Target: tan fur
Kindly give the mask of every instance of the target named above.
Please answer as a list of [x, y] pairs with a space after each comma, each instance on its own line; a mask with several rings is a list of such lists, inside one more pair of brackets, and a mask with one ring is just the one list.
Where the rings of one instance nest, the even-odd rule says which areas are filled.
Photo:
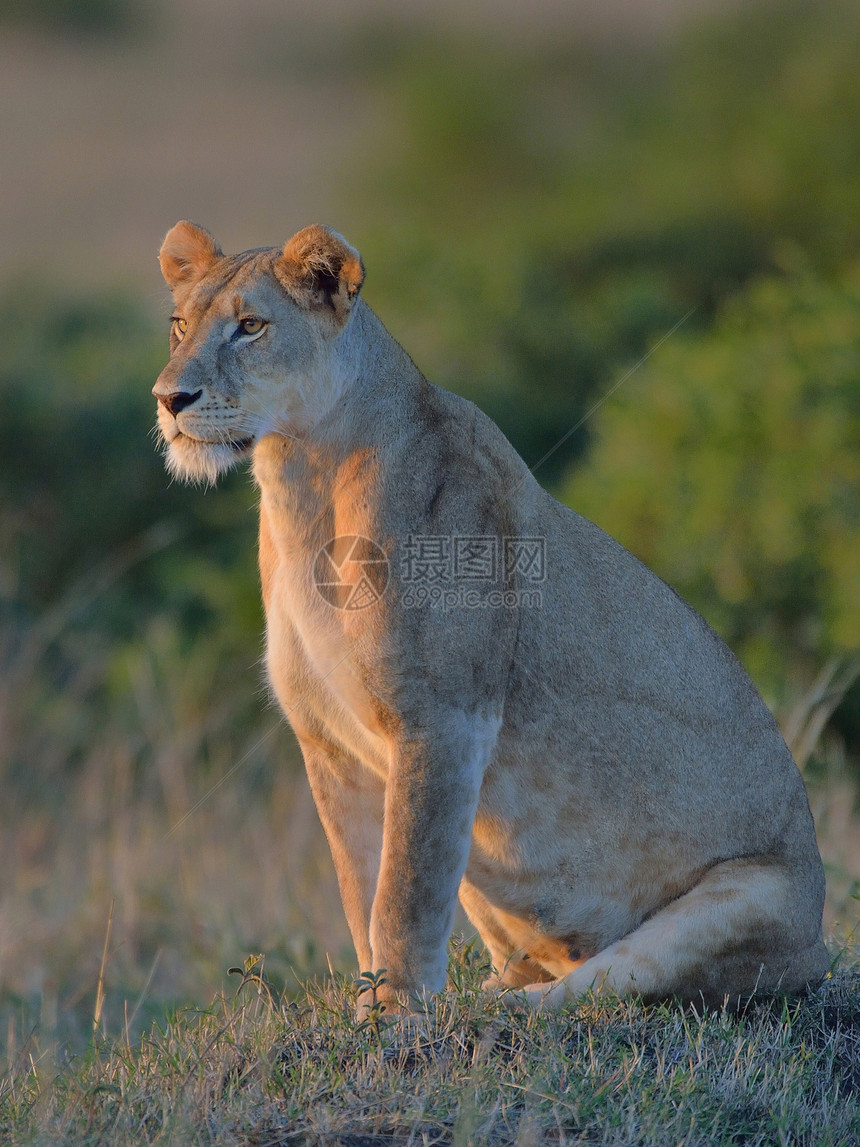
[[[616, 542], [544, 492], [499, 430], [473, 405], [430, 385], [357, 294], [364, 276], [360, 256], [340, 236], [315, 225], [283, 246], [225, 258], [207, 233], [183, 222], [167, 235], [160, 260], [177, 306], [170, 361], [154, 387], [169, 467], [186, 478], [208, 481], [249, 453], [260, 492], [260, 566], [267, 620], [268, 670], [273, 687], [300, 740], [362, 970], [386, 968], [388, 1003], [401, 1006], [444, 985], [447, 943], [457, 893], [492, 954], [496, 984], [525, 989], [528, 1000], [553, 1004], [590, 989], [721, 1001], [763, 990], [797, 990], [823, 976], [829, 961], [820, 935], [824, 880], [803, 783], [769, 713], [743, 670], [703, 620]], [[525, 607], [517, 597], [495, 608], [408, 608], [402, 553], [410, 536], [544, 539], [547, 567], [539, 607]], [[389, 558], [391, 580], [378, 602], [357, 612], [332, 607], [314, 587], [314, 564], [325, 543], [342, 535], [364, 535]], [[509, 568], [503, 589], [529, 590], [528, 576]]]
[[272, 591], [272, 585], [278, 565], [277, 551], [272, 536], [265, 510], [261, 507], [260, 511], [258, 543], [258, 559], [264, 608], [268, 609]]
[[222, 251], [208, 231], [193, 224], [184, 221], [177, 224], [163, 244], [159, 256], [160, 265], [165, 279], [173, 288], [193, 283], [203, 276], [216, 260], [222, 256]]

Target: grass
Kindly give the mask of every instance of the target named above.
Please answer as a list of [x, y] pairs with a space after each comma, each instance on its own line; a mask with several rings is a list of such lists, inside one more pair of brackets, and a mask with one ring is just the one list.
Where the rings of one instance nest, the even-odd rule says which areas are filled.
[[592, 997], [557, 1015], [526, 1011], [480, 992], [485, 960], [473, 943], [453, 943], [448, 987], [419, 1024], [407, 1026], [382, 1014], [377, 1024], [352, 1021], [356, 987], [344, 978], [306, 984], [296, 997], [277, 993], [250, 957], [233, 996], [220, 996], [209, 1010], [178, 1012], [157, 1023], [139, 1040], [97, 1037], [85, 1052], [60, 1063], [34, 1038], [13, 1053], [0, 1088], [0, 1137], [5, 1143], [338, 1144], [350, 1147], [382, 1147], [389, 1144], [473, 1144], [740, 1145], [846, 1145], [860, 1142], [860, 970], [844, 966], [804, 998], [758, 1000], [738, 1014]]

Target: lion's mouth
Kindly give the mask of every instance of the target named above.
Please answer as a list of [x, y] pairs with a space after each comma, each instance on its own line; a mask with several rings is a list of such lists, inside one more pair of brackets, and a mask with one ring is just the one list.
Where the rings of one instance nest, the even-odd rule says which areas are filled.
[[238, 454], [244, 453], [254, 445], [255, 441], [254, 436], [235, 439], [203, 439], [179, 430], [177, 436], [171, 440], [176, 442], [176, 438], [183, 438], [196, 445], [214, 447], [224, 447]]

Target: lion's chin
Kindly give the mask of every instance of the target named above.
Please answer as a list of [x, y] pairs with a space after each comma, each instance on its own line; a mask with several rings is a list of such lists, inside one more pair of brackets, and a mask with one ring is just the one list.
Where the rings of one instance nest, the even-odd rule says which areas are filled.
[[228, 443], [208, 443], [180, 434], [166, 446], [165, 457], [166, 467], [171, 475], [187, 483], [214, 484], [219, 476], [234, 466], [254, 446], [254, 438], [250, 437]]

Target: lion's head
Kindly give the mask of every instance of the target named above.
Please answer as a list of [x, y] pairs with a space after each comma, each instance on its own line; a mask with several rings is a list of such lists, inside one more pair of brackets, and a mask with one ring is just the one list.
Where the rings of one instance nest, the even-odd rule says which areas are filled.
[[170, 472], [187, 480], [212, 481], [246, 454], [261, 437], [275, 432], [290, 436], [309, 430], [334, 404], [349, 381], [347, 368], [337, 350], [347, 330], [365, 273], [358, 252], [330, 229], [315, 224], [297, 233], [283, 248], [266, 248], [226, 257], [208, 231], [182, 220], [168, 232], [159, 255], [162, 272], [175, 297], [170, 334], [171, 357], [152, 390], [158, 401], [158, 423]]

